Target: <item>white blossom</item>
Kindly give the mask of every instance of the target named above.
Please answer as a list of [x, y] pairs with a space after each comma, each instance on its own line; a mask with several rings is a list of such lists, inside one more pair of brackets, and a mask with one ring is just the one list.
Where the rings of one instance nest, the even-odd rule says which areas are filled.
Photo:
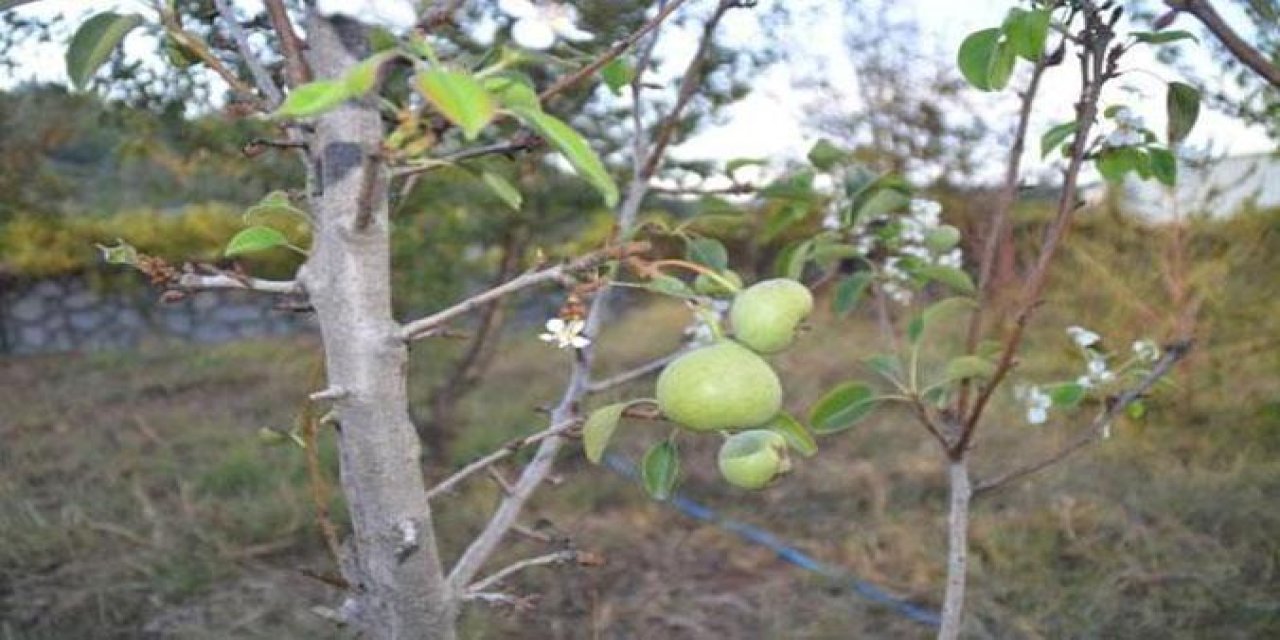
[[1101, 340], [1100, 336], [1096, 333], [1080, 326], [1071, 326], [1066, 329], [1067, 333], [1076, 344], [1083, 348], [1088, 348], [1096, 344]]
[[380, 26], [395, 31], [402, 31], [412, 28], [418, 21], [417, 3], [412, 0], [317, 0], [316, 9], [323, 16], [342, 15], [370, 25]]
[[536, 2], [531, 0], [499, 0], [499, 9], [515, 20], [512, 30], [512, 37], [516, 43], [525, 48], [539, 50], [547, 49], [553, 46], [558, 38], [573, 42], [589, 41], [594, 38], [592, 34], [577, 27], [577, 11], [572, 5], [546, 0]]
[[1161, 353], [1159, 346], [1153, 341], [1144, 339], [1136, 341], [1132, 344], [1132, 350], [1139, 359], [1146, 361], [1154, 362], [1160, 357]]
[[1052, 406], [1052, 397], [1036, 385], [1022, 386], [1015, 389], [1015, 396], [1027, 405], [1027, 421], [1033, 425], [1043, 424], [1047, 421], [1049, 410]]
[[557, 347], [579, 349], [584, 348], [590, 344], [590, 339], [582, 335], [586, 323], [580, 319], [574, 319], [567, 321], [558, 317], [548, 319], [545, 325], [546, 331], [538, 336], [544, 342], [555, 343]]

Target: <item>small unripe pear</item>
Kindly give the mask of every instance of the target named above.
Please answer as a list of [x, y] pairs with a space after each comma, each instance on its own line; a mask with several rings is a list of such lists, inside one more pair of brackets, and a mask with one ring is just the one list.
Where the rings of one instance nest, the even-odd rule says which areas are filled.
[[656, 394], [660, 411], [671, 420], [695, 431], [708, 431], [757, 426], [773, 418], [781, 408], [782, 391], [779, 379], [769, 364], [750, 350], [731, 340], [723, 340], [683, 355], [665, 368], [658, 377]]
[[726, 270], [719, 273], [720, 276], [734, 285], [736, 289], [730, 289], [720, 282], [704, 273], [700, 273], [693, 282], [693, 288], [698, 294], [715, 297], [727, 297], [732, 295], [741, 288], [743, 283], [740, 276], [732, 270]]
[[959, 244], [961, 237], [961, 233], [956, 227], [949, 225], [942, 225], [929, 231], [925, 237], [925, 246], [935, 253], [941, 253], [950, 250]]
[[748, 489], [759, 489], [768, 485], [778, 476], [790, 470], [786, 439], [781, 435], [770, 430], [758, 429], [734, 434], [725, 440], [718, 454], [718, 466], [724, 478], [733, 485]]
[[734, 300], [730, 314], [734, 335], [739, 341], [760, 353], [772, 353], [783, 350], [792, 342], [797, 327], [811, 312], [814, 304], [812, 294], [804, 285], [792, 279], [780, 278], [760, 282], [741, 292]]

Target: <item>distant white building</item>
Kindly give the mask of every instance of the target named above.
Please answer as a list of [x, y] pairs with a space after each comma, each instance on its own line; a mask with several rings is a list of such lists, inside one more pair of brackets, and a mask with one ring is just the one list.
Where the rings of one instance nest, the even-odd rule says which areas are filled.
[[[1280, 154], [1258, 154], [1180, 162], [1177, 187], [1175, 192], [1154, 180], [1143, 181], [1131, 176], [1119, 187], [1123, 190], [1118, 194], [1118, 203], [1123, 211], [1157, 222], [1167, 221], [1177, 216], [1202, 216], [1218, 218], [1232, 215], [1249, 205], [1265, 208], [1280, 207]], [[1098, 192], [1084, 194], [1087, 200], [1103, 199], [1099, 193], [1116, 187], [1094, 187]]]

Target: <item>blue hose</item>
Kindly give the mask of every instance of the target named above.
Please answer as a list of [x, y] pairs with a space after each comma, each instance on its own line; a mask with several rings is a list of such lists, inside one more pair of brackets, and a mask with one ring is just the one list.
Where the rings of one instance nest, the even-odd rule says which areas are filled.
[[[734, 533], [745, 540], [768, 548], [776, 553], [780, 559], [809, 571], [846, 584], [856, 593], [869, 601], [887, 608], [902, 616], [919, 623], [934, 627], [941, 625], [938, 614], [894, 595], [875, 585], [851, 576], [845, 571], [825, 565], [799, 550], [786, 544], [772, 533], [746, 523], [722, 517], [714, 511], [677, 492], [666, 502], [694, 519], [709, 523]], [[638, 480], [638, 474], [633, 464], [624, 458], [613, 454], [606, 454], [603, 462], [607, 468], [631, 480]]]

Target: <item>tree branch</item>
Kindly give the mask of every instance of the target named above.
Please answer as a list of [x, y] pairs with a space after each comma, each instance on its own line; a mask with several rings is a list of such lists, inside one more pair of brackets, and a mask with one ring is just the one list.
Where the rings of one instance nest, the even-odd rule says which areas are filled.
[[[993, 212], [993, 218], [984, 243], [979, 265], [977, 304], [970, 319], [966, 345], [967, 353], [975, 353], [982, 333], [984, 307], [990, 300], [993, 275], [999, 247], [1013, 206], [1017, 202], [1021, 162], [1033, 107], [1040, 81], [1047, 67], [1043, 56], [1035, 64], [1027, 87], [1021, 98], [1021, 106], [1013, 142], [1008, 157], [1004, 182]], [[968, 411], [968, 399], [971, 383], [967, 381], [962, 386], [957, 402], [958, 414], [963, 415]]]
[[232, 91], [259, 107], [262, 106], [256, 91], [235, 73], [228, 68], [209, 48], [201, 39], [183, 29], [175, 14], [163, 8], [160, 12], [161, 23], [168, 34], [179, 44], [187, 48], [227, 83]]
[[1136, 386], [1123, 392], [1109, 401], [1106, 407], [1078, 437], [1067, 445], [1041, 460], [1018, 467], [989, 480], [978, 483], [974, 490], [974, 496], [995, 490], [1012, 482], [1045, 469], [1061, 461], [1075, 452], [1102, 438], [1111, 422], [1130, 405], [1142, 397], [1158, 381], [1170, 372], [1175, 365], [1186, 356], [1192, 346], [1192, 340], [1183, 340], [1164, 346], [1164, 352], [1152, 369]]
[[660, 370], [673, 361], [688, 352], [690, 349], [679, 349], [669, 354], [657, 358], [633, 368], [602, 380], [589, 382], [585, 391], [588, 394], [596, 394], [644, 377]]
[[533, 149], [541, 144], [541, 138], [528, 132], [515, 136], [512, 140], [463, 149], [447, 155], [435, 158], [430, 158], [427, 162], [420, 164], [407, 164], [396, 168], [393, 172], [392, 177], [401, 177], [417, 175], [441, 168], [448, 164], [490, 155], [508, 155]]
[[593, 75], [610, 62], [620, 56], [651, 31], [655, 29], [680, 6], [684, 4], [687, 0], [671, 0], [651, 19], [639, 29], [616, 43], [603, 54], [591, 63], [575, 72], [558, 80], [539, 94], [540, 101], [544, 102], [562, 92], [577, 85], [581, 81]]
[[647, 181], [655, 174], [676, 129], [684, 110], [697, 92], [702, 80], [701, 67], [705, 62], [711, 47], [715, 29], [729, 9], [739, 6], [739, 0], [720, 0], [714, 13], [704, 26], [698, 48], [683, 73], [676, 101], [670, 112], [659, 124], [646, 160], [639, 174], [640, 179]]
[[285, 8], [282, 0], [263, 0], [270, 21], [280, 40], [281, 51], [285, 65], [286, 77], [290, 86], [297, 86], [309, 82], [312, 78], [312, 74], [303, 53], [305, 46], [297, 34]]
[[1200, 21], [1222, 44], [1236, 59], [1254, 71], [1274, 87], [1280, 88], [1280, 68], [1270, 62], [1266, 56], [1243, 39], [1236, 32], [1220, 15], [1209, 0], [1165, 0], [1165, 4], [1176, 12], [1189, 13]]
[[488, 589], [498, 584], [506, 578], [522, 570], [532, 567], [554, 564], [562, 564], [575, 561], [578, 556], [577, 551], [570, 549], [564, 550], [518, 561], [471, 585], [467, 590], [468, 594], [484, 592]]
[[1088, 38], [1081, 53], [1081, 84], [1080, 99], [1076, 107], [1078, 125], [1055, 216], [1045, 234], [1037, 261], [1021, 292], [1021, 309], [1009, 334], [1006, 338], [994, 373], [980, 391], [973, 407], [965, 419], [961, 433], [949, 453], [953, 459], [963, 455], [969, 446], [987, 403], [1013, 367], [1028, 321], [1038, 306], [1048, 279], [1050, 265], [1069, 228], [1069, 224], [1078, 205], [1076, 197], [1079, 177], [1089, 146], [1089, 135], [1096, 119], [1102, 86], [1114, 76], [1118, 57], [1109, 53], [1114, 34], [1106, 24], [1097, 8], [1088, 3], [1084, 12]]
[[[449, 574], [449, 580], [454, 589], [461, 589], [471, 581], [482, 566], [492, 555], [508, 531], [515, 525], [520, 514], [533, 492], [549, 474], [564, 439], [561, 435], [543, 439], [532, 460], [524, 469], [510, 494], [505, 496], [482, 531], [465, 550]], [[551, 423], [557, 424], [578, 417], [578, 405], [588, 388], [595, 355], [594, 344], [577, 351], [571, 373], [560, 401], [552, 412]], [[573, 84], [601, 67], [655, 28], [685, 0], [672, 0], [646, 25], [595, 63], [543, 92], [544, 99]], [[649, 188], [648, 179], [633, 179], [617, 211], [617, 226], [620, 238], [625, 241], [631, 237], [642, 202]], [[595, 296], [587, 313], [584, 334], [593, 338], [599, 335], [615, 288], [606, 287]], [[634, 160], [636, 177], [642, 173], [640, 167], [647, 166], [655, 154], [662, 153], [655, 147], [646, 157], [638, 153]], [[638, 152], [646, 147], [639, 139], [645, 132], [637, 127], [635, 148]], [[640, 66], [633, 81], [633, 87], [645, 70]]]
[[433, 499], [451, 491], [464, 480], [478, 472], [528, 446], [542, 441], [548, 438], [564, 435], [571, 431], [578, 426], [580, 420], [574, 418], [554, 425], [536, 433], [511, 440], [499, 449], [476, 460], [463, 467], [446, 479], [427, 491], [427, 499]]
[[303, 289], [298, 281], [280, 281], [266, 280], [249, 277], [236, 277], [224, 274], [208, 275], [188, 273], [180, 276], [177, 282], [178, 288], [195, 291], [197, 290], [232, 289], [250, 290], [267, 293], [282, 294], [302, 293]]
[[530, 287], [559, 279], [564, 276], [594, 268], [609, 260], [618, 259], [648, 251], [651, 246], [646, 242], [635, 242], [594, 252], [568, 263], [524, 274], [434, 314], [406, 324], [401, 328], [400, 337], [405, 340], [413, 340], [426, 337], [435, 329], [455, 318], [468, 313], [483, 305]]
[[215, 0], [216, 7], [235, 43], [241, 57], [252, 75], [258, 88], [268, 101], [268, 107], [273, 109], [283, 101], [283, 94], [259, 59], [254, 54], [248, 42], [248, 36], [236, 16], [234, 9], [227, 0]]

